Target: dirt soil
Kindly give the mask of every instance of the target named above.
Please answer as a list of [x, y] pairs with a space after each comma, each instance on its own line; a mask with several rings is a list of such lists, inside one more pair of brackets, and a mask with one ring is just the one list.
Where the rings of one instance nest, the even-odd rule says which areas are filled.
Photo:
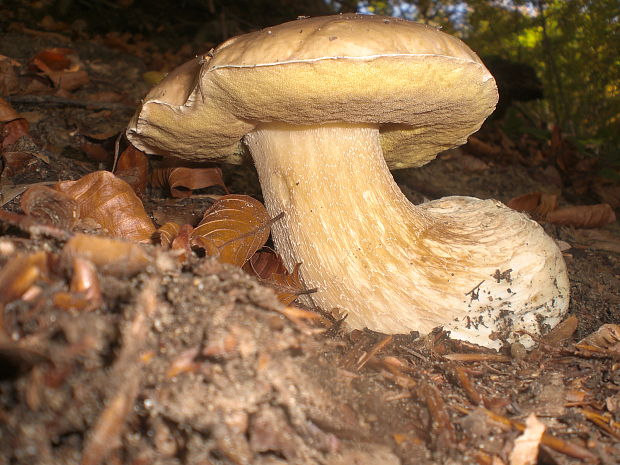
[[[0, 341], [0, 465], [63, 464], [191, 464], [314, 464], [337, 465], [508, 464], [523, 424], [532, 413], [546, 425], [537, 464], [620, 463], [620, 333], [609, 332], [605, 344], [576, 347], [578, 341], [609, 323], [620, 323], [620, 233], [617, 223], [605, 227], [605, 240], [569, 226], [544, 225], [550, 235], [566, 244], [565, 256], [571, 279], [571, 317], [564, 327], [543, 338], [530, 352], [517, 344], [498, 353], [452, 340], [441, 329], [423, 339], [414, 334], [391, 336], [365, 331], [350, 332], [334, 321], [320, 325], [305, 314], [297, 316], [277, 301], [274, 292], [237, 268], [206, 258], [193, 258], [180, 268], [168, 252], [153, 248], [150, 264], [137, 272], [99, 272], [103, 304], [89, 312], [58, 306], [52, 296], [69, 290], [70, 265], [56, 258], [66, 239], [24, 232], [24, 228], [3, 224], [0, 239], [0, 265], [5, 266], [0, 291], [6, 292], [6, 271], [18, 253], [47, 253], [50, 272], [35, 281], [36, 292], [5, 302], [4, 323], [8, 336]], [[27, 150], [46, 156], [32, 159], [27, 169], [3, 181], [2, 194], [20, 193], [20, 186], [45, 181], [76, 179], [97, 169], [110, 168], [109, 161], [96, 161], [84, 155], [84, 134], [121, 132], [148, 86], [141, 77], [147, 69], [139, 58], [89, 40], [68, 42], [54, 36], [12, 31], [0, 34], [0, 53], [26, 65], [34, 54], [47, 47], [71, 47], [78, 55], [91, 81], [68, 98], [17, 95], [11, 101], [14, 108], [31, 121]], [[548, 192], [555, 188], [537, 167], [506, 157], [476, 158], [462, 150], [448, 152], [426, 167], [394, 173], [404, 192], [415, 201], [447, 195], [468, 195], [505, 201], [532, 191]], [[252, 168], [226, 168], [226, 183], [233, 192], [257, 195], [259, 191]], [[207, 201], [186, 202], [153, 196], [145, 205], [151, 214], [163, 205], [204, 210]], [[111, 90], [123, 97], [113, 104], [86, 105], [92, 94]], [[590, 194], [578, 193], [569, 185], [561, 198], [591, 203]], [[2, 208], [19, 213], [19, 194]]]

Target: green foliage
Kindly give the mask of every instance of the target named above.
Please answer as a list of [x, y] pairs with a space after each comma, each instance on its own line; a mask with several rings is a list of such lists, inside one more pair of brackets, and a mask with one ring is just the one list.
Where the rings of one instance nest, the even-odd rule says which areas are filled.
[[574, 137], [586, 151], [597, 153], [619, 162], [620, 129], [620, 5], [617, 0], [553, 0], [528, 2], [522, 1], [502, 2], [491, 0], [470, 0], [465, 37], [475, 50], [482, 54], [495, 54], [533, 66], [544, 84], [546, 100], [544, 116], [547, 121], [557, 124], [568, 134]]
[[493, 55], [532, 66], [543, 83], [545, 98], [544, 102], [531, 105], [540, 123], [557, 124], [586, 151], [620, 162], [620, 2], [616, 0], [390, 0], [377, 1], [369, 0], [361, 3], [369, 12], [374, 7], [419, 21], [439, 26], [460, 36], [481, 55]]

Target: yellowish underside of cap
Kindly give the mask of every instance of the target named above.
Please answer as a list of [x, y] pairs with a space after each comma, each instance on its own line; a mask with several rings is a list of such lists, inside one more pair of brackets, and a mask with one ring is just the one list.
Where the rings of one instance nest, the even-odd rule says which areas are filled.
[[459, 58], [431, 55], [410, 55], [406, 56], [381, 56], [370, 59], [354, 58], [333, 58], [245, 67], [203, 68], [201, 78], [184, 105], [168, 103], [165, 96], [148, 99], [130, 127], [130, 133], [138, 134], [140, 148], [190, 159], [218, 159], [237, 163], [243, 150], [239, 140], [259, 123], [280, 121], [292, 124], [319, 124], [343, 122], [380, 124], [382, 131], [382, 144], [388, 165], [392, 168], [419, 166], [431, 160], [437, 152], [464, 143], [468, 135], [476, 131], [495, 106], [497, 95], [495, 84], [481, 64]]

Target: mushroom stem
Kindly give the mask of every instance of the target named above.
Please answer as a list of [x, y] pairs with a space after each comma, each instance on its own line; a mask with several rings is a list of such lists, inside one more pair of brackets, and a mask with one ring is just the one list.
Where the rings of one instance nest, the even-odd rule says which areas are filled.
[[[272, 216], [285, 212], [284, 219], [273, 225], [273, 237], [278, 251], [289, 269], [302, 262], [301, 273], [306, 286], [319, 289], [312, 297], [313, 303], [326, 310], [338, 309], [348, 314], [347, 322], [354, 328], [368, 327], [374, 330], [392, 333], [416, 330], [425, 333], [440, 325], [451, 329], [454, 336], [489, 345], [487, 336], [498, 329], [523, 328], [538, 334], [536, 314], [544, 311], [547, 318], [563, 305], [562, 283], [546, 290], [557, 274], [562, 279], [563, 261], [554, 243], [536, 223], [494, 201], [485, 201], [464, 197], [454, 197], [418, 206], [411, 205], [396, 185], [384, 160], [377, 125], [333, 124], [317, 126], [298, 126], [272, 123], [262, 125], [245, 136], [259, 175], [267, 208]], [[531, 287], [545, 284], [537, 291]]]

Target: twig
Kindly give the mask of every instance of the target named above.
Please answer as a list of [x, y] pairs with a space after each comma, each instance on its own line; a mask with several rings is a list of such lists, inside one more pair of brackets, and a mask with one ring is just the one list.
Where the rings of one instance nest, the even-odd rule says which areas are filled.
[[501, 354], [479, 353], [452, 353], [450, 354], [443, 355], [443, 357], [449, 360], [455, 361], [466, 362], [479, 362], [483, 361], [498, 362], [509, 362], [513, 359], [509, 356]]
[[247, 232], [233, 238], [217, 246], [217, 249], [220, 250], [224, 247], [234, 242], [250, 237], [267, 228], [268, 228], [277, 221], [284, 217], [284, 212], [281, 213], [255, 228]]
[[[547, 433], [543, 433], [541, 443], [551, 448], [556, 451], [571, 457], [590, 462], [596, 462], [598, 457], [582, 447], [555, 437]], [[511, 420], [501, 415], [495, 413], [482, 407], [478, 407], [492, 420], [496, 422], [510, 427], [522, 432], [525, 430], [525, 424]], [[471, 413], [469, 409], [454, 404], [453, 408], [465, 414]]]
[[482, 399], [481, 395], [477, 392], [468, 374], [465, 369], [461, 366], [456, 366], [454, 370], [456, 378], [469, 399], [474, 405], [478, 405], [482, 404]]
[[52, 225], [42, 224], [37, 222], [30, 216], [13, 213], [5, 210], [0, 210], [0, 221], [10, 224], [17, 227], [23, 231], [35, 236], [43, 235], [66, 241], [74, 235], [71, 232], [64, 230]]
[[118, 387], [108, 397], [105, 408], [101, 413], [86, 442], [82, 458], [81, 465], [99, 465], [105, 462], [111, 451], [120, 445], [123, 430], [140, 389], [143, 364], [139, 360], [140, 353], [146, 344], [149, 318], [157, 307], [156, 291], [157, 287], [157, 281], [153, 279], [146, 283], [136, 302], [136, 312], [132, 322], [123, 335], [123, 343], [121, 351], [112, 369], [112, 377], [119, 380]]
[[455, 432], [444, 402], [438, 389], [427, 381], [425, 381], [420, 384], [419, 388], [415, 390], [414, 395], [419, 396], [421, 400], [425, 401], [431, 418], [430, 431], [430, 436], [436, 450], [447, 450], [454, 447], [456, 443]]
[[24, 105], [50, 106], [59, 107], [65, 107], [88, 108], [98, 110], [108, 109], [111, 110], [129, 110], [134, 111], [136, 107], [131, 105], [115, 102], [101, 102], [81, 101], [50, 95], [17, 95], [6, 97], [6, 100], [13, 104]]
[[598, 426], [602, 429], [608, 434], [614, 438], [620, 440], [620, 423], [615, 421], [600, 414], [592, 410], [583, 408], [585, 409], [580, 409], [580, 412], [589, 420]]
[[388, 345], [393, 339], [393, 335], [388, 335], [377, 343], [358, 360], [357, 369], [358, 371], [362, 369], [366, 363], [380, 351]]

